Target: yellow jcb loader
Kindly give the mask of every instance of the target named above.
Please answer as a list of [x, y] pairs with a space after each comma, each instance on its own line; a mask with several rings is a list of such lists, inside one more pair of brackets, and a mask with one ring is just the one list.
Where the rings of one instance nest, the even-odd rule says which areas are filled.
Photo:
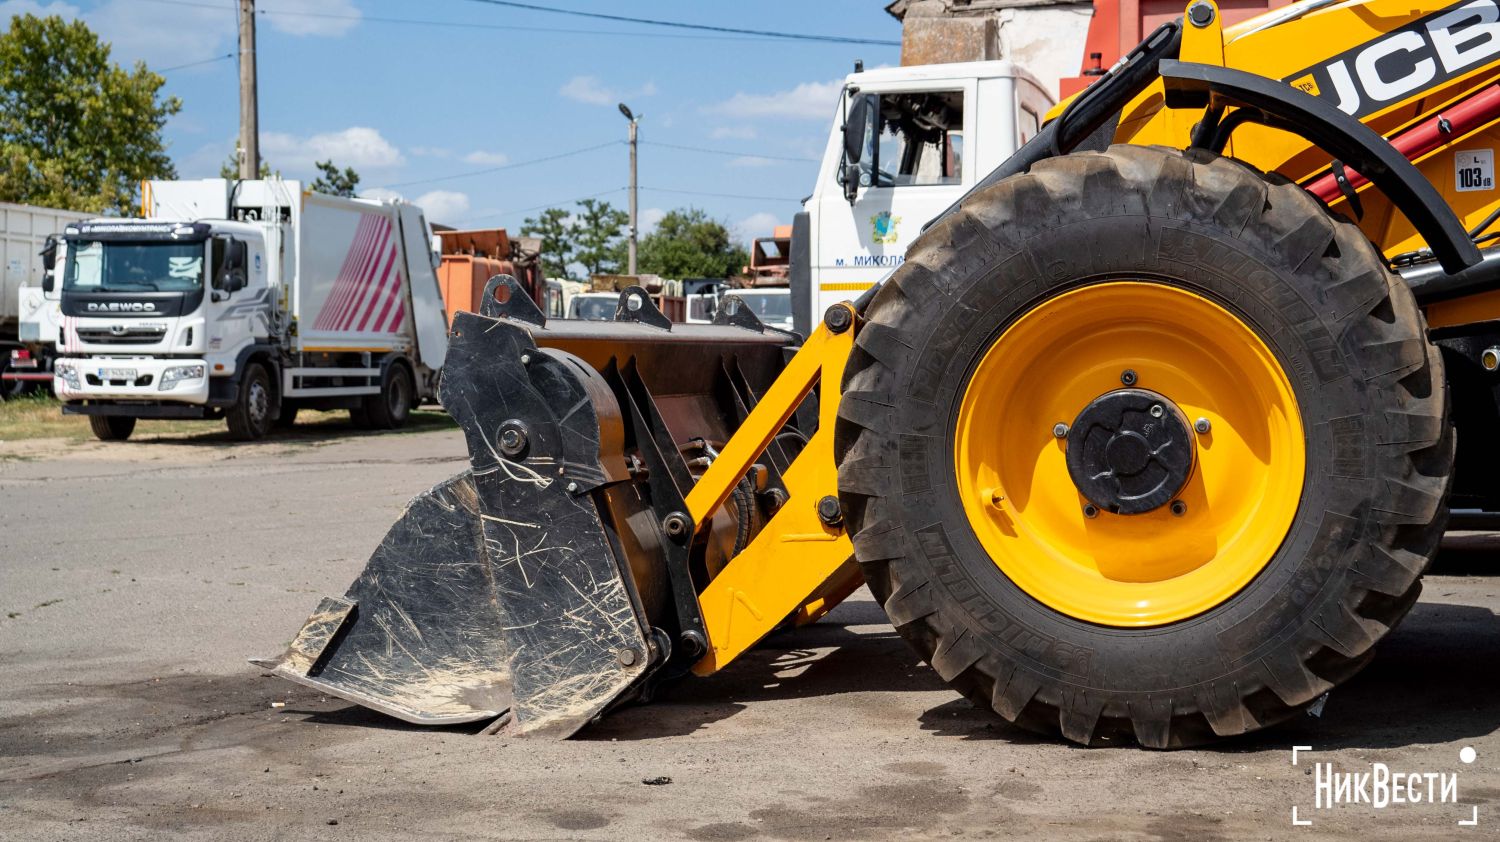
[[[345, 595], [323, 599], [274, 672], [415, 723], [490, 722], [494, 730], [562, 736], [689, 673], [710, 677], [777, 627], [810, 623], [866, 583], [904, 639], [957, 691], [1019, 725], [1087, 744], [1131, 740], [1160, 749], [1259, 729], [1298, 713], [1359, 670], [1412, 605], [1454, 507], [1500, 512], [1499, 409], [1500, 231], [1494, 152], [1500, 140], [1500, 10], [1495, 1], [1304, 0], [1226, 29], [1213, 2], [1195, 0], [1086, 90], [1053, 110], [1043, 131], [927, 227], [900, 268], [856, 300], [831, 307], [806, 340], [761, 326], [745, 309], [726, 305], [714, 325], [668, 324], [639, 289], [624, 292], [613, 323], [547, 321], [511, 279], [492, 279], [481, 311], [454, 317], [441, 401], [463, 427], [473, 467], [415, 499]], [[864, 124], [852, 100], [844, 164], [857, 177]]]

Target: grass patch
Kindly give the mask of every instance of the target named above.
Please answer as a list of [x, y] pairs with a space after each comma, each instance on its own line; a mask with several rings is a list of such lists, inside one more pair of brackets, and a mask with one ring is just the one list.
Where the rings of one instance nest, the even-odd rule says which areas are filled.
[[[94, 440], [86, 415], [62, 415], [60, 403], [47, 393], [38, 393], [0, 402], [0, 442], [45, 438], [58, 438], [79, 442]], [[317, 411], [304, 410], [298, 414], [296, 424], [288, 430], [273, 430], [266, 440], [295, 442], [354, 435], [380, 434], [355, 428], [345, 410]], [[231, 441], [223, 420], [163, 420], [140, 419], [131, 439], [163, 438], [184, 439], [207, 443]], [[395, 431], [380, 431], [386, 434], [427, 431], [455, 427], [453, 420], [441, 409], [423, 408], [412, 413], [405, 427]]]

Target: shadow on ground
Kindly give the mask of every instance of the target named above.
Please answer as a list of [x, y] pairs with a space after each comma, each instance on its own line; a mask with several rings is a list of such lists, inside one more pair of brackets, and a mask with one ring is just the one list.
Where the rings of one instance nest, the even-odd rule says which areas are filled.
[[[883, 614], [872, 601], [846, 602], [819, 625], [776, 633], [719, 674], [708, 678], [687, 678], [658, 690], [650, 704], [625, 705], [578, 735], [583, 740], [648, 740], [685, 736], [764, 702], [821, 697], [842, 709], [882, 709], [903, 717], [906, 705], [922, 731], [938, 737], [1029, 743], [1059, 741], [1031, 735], [959, 697], [885, 624]], [[1312, 744], [1322, 748], [1388, 748], [1466, 740], [1492, 734], [1500, 725], [1500, 675], [1491, 666], [1500, 660], [1500, 618], [1485, 608], [1429, 602], [1418, 604], [1363, 672], [1331, 694], [1320, 719], [1302, 715], [1265, 731], [1215, 744], [1211, 749], [1228, 753], [1282, 751], [1290, 744]], [[234, 740], [254, 741], [258, 723], [274, 719], [293, 729], [301, 722], [352, 729], [478, 731], [482, 724], [436, 729], [415, 726], [248, 669], [241, 676], [177, 676], [114, 685], [18, 688], [4, 695], [12, 699], [46, 697], [106, 701], [113, 714], [96, 729], [78, 731], [78, 709], [72, 706], [42, 715], [0, 718], [0, 756], [84, 754], [101, 750], [147, 750], [171, 732], [191, 728]], [[1428, 592], [1440, 597], [1444, 586], [1442, 577], [1428, 579]], [[898, 699], [893, 709], [880, 695], [928, 693]], [[846, 705], [836, 697], [863, 693], [863, 699]]]
[[[390, 430], [372, 430], [356, 426], [345, 413], [334, 413], [329, 417], [295, 425], [286, 429], [276, 429], [258, 443], [304, 445], [317, 444], [357, 437], [394, 436], [448, 429], [457, 429], [457, 424], [446, 412], [436, 408], [414, 411], [402, 428]], [[204, 426], [203, 432], [189, 432], [153, 434], [149, 439], [152, 445], [174, 445], [194, 447], [241, 447], [244, 443], [234, 440], [220, 422], [220, 429]], [[206, 425], [215, 423], [204, 421]]]

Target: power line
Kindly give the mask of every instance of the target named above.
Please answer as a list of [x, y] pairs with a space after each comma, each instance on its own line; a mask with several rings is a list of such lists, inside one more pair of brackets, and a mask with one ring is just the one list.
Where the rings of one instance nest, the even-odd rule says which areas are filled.
[[[669, 39], [756, 42], [764, 43], [775, 42], [786, 43], [786, 39], [766, 36], [701, 35], [678, 33], [641, 32], [622, 30], [598, 30], [455, 21], [318, 12], [297, 11], [286, 9], [262, 9], [256, 11], [263, 16], [310, 18], [405, 25], [440, 27], [473, 30], [488, 30], [637, 38], [665, 38]], [[232, 7], [206, 2], [196, 2], [192, 0], [145, 0], [159, 4], [219, 10], [229, 12], [234, 11]]]
[[474, 177], [561, 159], [578, 155], [608, 147], [620, 145], [622, 141], [615, 140], [538, 158], [495, 166], [482, 169], [442, 176], [389, 184], [377, 189], [389, 189]]
[[229, 53], [223, 55], [208, 59], [181, 64], [152, 71], [156, 73], [167, 73], [186, 68], [235, 59], [235, 53]]
[[626, 191], [627, 187], [620, 187], [571, 199], [546, 203], [530, 207], [489, 213], [463, 220], [461, 224], [465, 224], [481, 220], [497, 218], [523, 213], [574, 204], [585, 200], [604, 196]]
[[664, 27], [767, 37], [782, 40], [790, 40], [900, 47], [899, 41], [812, 34], [782, 31], [754, 30], [656, 19], [640, 18], [602, 13], [571, 10], [509, 0], [467, 0], [488, 5], [571, 16]]
[[747, 152], [739, 152], [644, 140], [640, 140], [641, 144], [695, 152], [740, 158], [752, 158], [778, 161], [818, 163], [820, 159], [801, 157], [781, 156]]
[[802, 199], [777, 196], [762, 196], [709, 192], [648, 187], [642, 186], [639, 190], [673, 194], [761, 201], [787, 201], [800, 202]]

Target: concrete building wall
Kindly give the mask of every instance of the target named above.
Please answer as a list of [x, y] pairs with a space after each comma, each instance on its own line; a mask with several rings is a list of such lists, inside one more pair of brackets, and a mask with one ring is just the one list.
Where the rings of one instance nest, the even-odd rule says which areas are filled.
[[1067, 0], [896, 0], [886, 10], [903, 22], [902, 65], [932, 64], [984, 60], [1009, 59], [1027, 68], [1046, 84], [1055, 97], [1058, 93], [1058, 79], [1077, 75], [1082, 65], [1085, 38], [1093, 10], [1092, 3]]

